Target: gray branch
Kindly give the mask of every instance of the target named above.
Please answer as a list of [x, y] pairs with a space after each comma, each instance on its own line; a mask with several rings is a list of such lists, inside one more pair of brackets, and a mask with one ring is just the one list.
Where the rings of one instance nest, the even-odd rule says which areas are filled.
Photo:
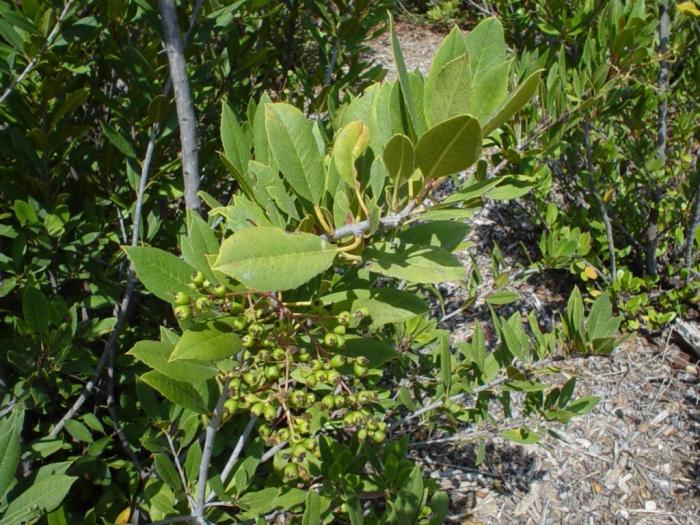
[[[659, 29], [659, 52], [661, 56], [660, 70], [657, 85], [660, 100], [658, 114], [656, 152], [662, 166], [666, 166], [667, 129], [668, 93], [669, 85], [669, 64], [667, 56], [670, 31], [670, 21], [668, 5], [668, 0], [662, 0], [659, 4], [659, 14], [660, 18]], [[654, 276], [658, 273], [656, 253], [658, 234], [659, 205], [664, 193], [652, 182], [650, 210], [645, 236], [646, 244], [646, 269], [648, 274]]]
[[168, 56], [170, 76], [172, 80], [180, 132], [185, 200], [186, 208], [199, 213], [201, 209], [201, 203], [198, 193], [200, 181], [198, 158], [198, 152], [199, 148], [197, 139], [196, 120], [186, 68], [184, 53], [184, 47], [180, 32], [174, 0], [158, 0], [163, 28], [164, 45]]
[[223, 384], [221, 394], [217, 402], [213, 415], [206, 428], [204, 448], [199, 466], [199, 474], [197, 490], [195, 497], [195, 506], [193, 516], [198, 523], [203, 524], [205, 523], [204, 517], [206, 486], [208, 478], [208, 472], [214, 445], [214, 440], [223, 416], [224, 410], [224, 404], [229, 396], [229, 382], [227, 381]]

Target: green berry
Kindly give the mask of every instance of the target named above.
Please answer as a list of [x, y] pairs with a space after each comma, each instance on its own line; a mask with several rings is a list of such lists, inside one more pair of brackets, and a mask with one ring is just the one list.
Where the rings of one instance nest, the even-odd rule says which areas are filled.
[[201, 285], [202, 288], [204, 289], [208, 289], [210, 288], [212, 283], [208, 280], [205, 280]]
[[266, 379], [271, 380], [275, 380], [279, 378], [280, 376], [280, 370], [278, 366], [274, 365], [270, 365], [265, 368], [264, 372]]
[[241, 345], [245, 348], [252, 348], [255, 343], [255, 339], [252, 335], [248, 334], [244, 334], [241, 338]]
[[235, 413], [238, 409], [239, 408], [239, 404], [238, 400], [232, 399], [228, 399], [224, 404], [224, 409], [231, 414]]
[[333, 395], [327, 395], [322, 398], [321, 402], [324, 407], [328, 409], [332, 409], [334, 407], [335, 403], [335, 399]]
[[235, 301], [231, 301], [229, 309], [232, 314], [237, 315], [243, 312], [245, 310], [244, 309], [243, 305]]
[[363, 428], [362, 428], [358, 430], [357, 435], [357, 436], [360, 441], [364, 441], [367, 439], [368, 435], [367, 429]]
[[191, 300], [190, 296], [183, 292], [178, 292], [175, 297], [175, 304], [178, 305], [189, 305]]
[[250, 372], [246, 372], [243, 376], [243, 381], [250, 386], [254, 386], [257, 382], [258, 380], [257, 375], [252, 372], [248, 371]]
[[324, 338], [324, 344], [329, 348], [338, 348], [339, 346], [339, 338], [337, 334], [331, 333], [327, 333]]
[[188, 319], [191, 315], [191, 311], [189, 306], [185, 305], [179, 305], [174, 308], [174, 313], [177, 319], [183, 321]]
[[286, 428], [281, 428], [277, 433], [278, 437], [280, 441], [288, 441], [290, 436], [289, 430]]
[[258, 338], [263, 334], [264, 330], [264, 328], [262, 324], [258, 323], [252, 323], [248, 328], [248, 333], [252, 336], [256, 338]]
[[282, 348], [280, 347], [276, 347], [272, 352], [272, 358], [277, 361], [285, 360], [286, 356], [286, 351]]
[[337, 319], [338, 323], [344, 326], [346, 326], [350, 324], [352, 317], [352, 315], [347, 311], [343, 311], [338, 314]]
[[385, 432], [379, 430], [372, 432], [372, 440], [377, 444], [382, 444], [386, 440], [386, 436]]
[[346, 360], [344, 356], [337, 354], [331, 358], [330, 363], [331, 366], [336, 369], [342, 367], [346, 362]]
[[358, 377], [362, 377], [366, 375], [368, 371], [367, 367], [363, 366], [356, 362], [355, 364], [354, 362], [353, 368], [354, 374]]
[[258, 431], [259, 435], [265, 439], [266, 439], [270, 436], [271, 432], [271, 427], [267, 424], [262, 424], [258, 429]]
[[239, 317], [235, 317], [231, 322], [231, 325], [234, 329], [235, 330], [239, 332], [243, 331], [247, 327], [247, 323], [246, 322], [243, 318]]
[[346, 328], [343, 324], [336, 326], [333, 330], [333, 332], [337, 335], [345, 335], [346, 333]]
[[336, 395], [334, 399], [334, 404], [336, 408], [342, 408], [346, 405], [346, 400], [344, 396], [342, 395]]
[[266, 405], [263, 412], [263, 416], [267, 421], [271, 421], [275, 419], [277, 415], [277, 410], [273, 405], [269, 404], [267, 405]]
[[203, 311], [209, 308], [210, 304], [211, 304], [209, 299], [205, 297], [200, 297], [196, 299], [195, 304], [195, 308], [200, 311]]
[[213, 292], [216, 297], [221, 298], [225, 297], [227, 291], [225, 286], [221, 285], [214, 288]]
[[339, 382], [341, 378], [340, 373], [335, 370], [331, 370], [326, 373], [327, 381], [332, 384], [335, 384]]
[[283, 471], [283, 475], [286, 480], [289, 480], [294, 479], [298, 477], [298, 469], [296, 465], [292, 463], [288, 463], [284, 468]]
[[250, 409], [251, 414], [252, 414], [257, 417], [260, 417], [264, 413], [266, 406], [263, 402], [256, 402]]
[[205, 281], [205, 277], [203, 273], [201, 271], [197, 271], [191, 278], [191, 282], [197, 286], [201, 286]]

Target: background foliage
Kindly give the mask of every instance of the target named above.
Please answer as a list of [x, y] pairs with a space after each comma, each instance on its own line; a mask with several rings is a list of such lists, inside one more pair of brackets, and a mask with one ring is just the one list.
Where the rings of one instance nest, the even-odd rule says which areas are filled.
[[[204, 520], [201, 495], [227, 504], [206, 508], [207, 521], [261, 520], [282, 509], [300, 523], [349, 522], [441, 523], [448, 501], [405, 457], [412, 424], [445, 433], [470, 425], [522, 442], [535, 442], [550, 426], [591, 409], [596, 399], [575, 397], [575, 377], [561, 384], [545, 381], [536, 371], [571, 353], [612, 352], [620, 319], [613, 316], [613, 302], [627, 317], [627, 327], [657, 327], [697, 309], [700, 203], [698, 164], [698, 19], [691, 3], [669, 5], [668, 44], [659, 50], [660, 15], [666, 2], [594, 1], [442, 2], [421, 6], [432, 22], [471, 30], [490, 13], [503, 22], [488, 19], [465, 40], [457, 29], [448, 34], [427, 76], [405, 71], [397, 42], [393, 42], [400, 80], [379, 85], [383, 73], [365, 59], [366, 41], [383, 31], [393, 2], [237, 1], [180, 2], [178, 12], [199, 134], [203, 198], [209, 218], [184, 212], [177, 114], [166, 83], [169, 76], [157, 4], [140, 0], [0, 3], [0, 85], [11, 88], [0, 95], [0, 203], [0, 338], [0, 511], [2, 523], [145, 522], [182, 516], [184, 521]], [[427, 310], [440, 281], [474, 282], [450, 252], [463, 248], [464, 223], [485, 199], [508, 200], [530, 194], [520, 202], [542, 235], [527, 250], [535, 269], [569, 272], [577, 284], [557, 325], [544, 331], [534, 315], [501, 317], [499, 308], [515, 299], [510, 292], [496, 291], [490, 299], [494, 336], [488, 338], [477, 324], [472, 339], [452, 349]], [[431, 208], [424, 199], [448, 177], [458, 190]], [[341, 405], [329, 390], [344, 383], [356, 400]], [[130, 262], [146, 289], [131, 296]], [[303, 325], [286, 324], [289, 316], [306, 319]], [[668, 87], [658, 79], [668, 64]], [[443, 147], [458, 138], [458, 151]], [[468, 178], [456, 174], [475, 165]], [[297, 433], [305, 439], [284, 446]]]

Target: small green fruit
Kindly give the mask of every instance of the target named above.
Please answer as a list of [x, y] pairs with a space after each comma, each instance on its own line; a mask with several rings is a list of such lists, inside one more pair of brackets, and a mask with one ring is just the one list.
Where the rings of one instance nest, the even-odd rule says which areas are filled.
[[241, 338], [241, 345], [245, 348], [249, 348], [253, 347], [255, 343], [255, 339], [252, 335], [248, 334], [244, 334]]
[[335, 403], [335, 399], [333, 395], [327, 395], [322, 398], [321, 402], [324, 407], [328, 409], [332, 409], [334, 407]]
[[248, 328], [248, 333], [252, 336], [256, 338], [258, 338], [263, 335], [264, 329], [264, 328], [262, 324], [258, 323], [252, 323]]
[[284, 468], [283, 471], [283, 475], [286, 480], [289, 480], [294, 479], [298, 477], [298, 469], [296, 465], [292, 463], [288, 463]]
[[269, 405], [266, 405], [263, 412], [263, 416], [267, 421], [271, 421], [275, 419], [277, 415], [277, 410], [273, 405], [267, 404]]
[[257, 417], [260, 417], [264, 413], [266, 406], [263, 402], [256, 402], [250, 409], [251, 414]]
[[281, 428], [277, 433], [278, 437], [280, 441], [288, 441], [290, 436], [290, 431], [286, 428]]
[[353, 364], [353, 368], [354, 374], [358, 377], [363, 377], [367, 374], [368, 370], [367, 367], [361, 365], [357, 362]]
[[336, 369], [342, 367], [346, 362], [346, 360], [344, 356], [337, 354], [331, 358], [330, 363], [331, 366]]
[[380, 444], [384, 443], [386, 439], [386, 435], [385, 432], [377, 430], [372, 433], [372, 439], [376, 444]]
[[352, 317], [349, 311], [343, 311], [338, 314], [337, 319], [338, 323], [344, 326], [348, 326], [350, 324]]
[[208, 309], [210, 305], [211, 304], [209, 299], [205, 297], [200, 297], [196, 299], [195, 304], [195, 308], [200, 311], [203, 311]]
[[191, 282], [197, 286], [202, 286], [202, 285], [205, 281], [205, 277], [203, 273], [201, 271], [197, 271], [191, 278]]
[[237, 315], [243, 312], [245, 310], [244, 309], [243, 305], [235, 301], [231, 301], [229, 309], [232, 314]]
[[174, 308], [174, 313], [177, 319], [183, 321], [189, 319], [191, 315], [191, 311], [189, 306], [185, 305], [179, 305]]
[[175, 297], [175, 304], [178, 305], [189, 305], [191, 300], [190, 296], [183, 292], [178, 292]]
[[331, 333], [327, 333], [324, 338], [324, 344], [329, 348], [338, 348], [339, 346], [339, 338], [337, 334]]
[[337, 335], [345, 335], [346, 333], [346, 327], [343, 325], [337, 325], [333, 330], [333, 332]]
[[363, 428], [362, 428], [358, 430], [357, 435], [357, 436], [360, 441], [364, 441], [367, 439], [368, 435], [367, 429]]
[[269, 380], [275, 380], [279, 378], [280, 376], [280, 370], [278, 366], [274, 365], [270, 365], [265, 368], [264, 373], [265, 374], [265, 378]]
[[271, 355], [274, 360], [279, 361], [284, 360], [286, 357], [286, 352], [283, 348], [279, 347], [275, 347], [277, 348], [274, 348]]
[[213, 292], [216, 297], [221, 298], [225, 297], [227, 291], [225, 286], [221, 285], [214, 288]]
[[238, 400], [232, 399], [228, 399], [224, 404], [224, 408], [227, 412], [231, 414], [235, 413], [238, 409], [239, 408], [239, 404]]

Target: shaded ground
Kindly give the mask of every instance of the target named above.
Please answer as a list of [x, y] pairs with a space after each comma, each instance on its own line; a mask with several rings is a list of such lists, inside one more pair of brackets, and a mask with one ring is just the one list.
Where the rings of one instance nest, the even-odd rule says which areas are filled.
[[[546, 524], [555, 523], [588, 524], [633, 524], [700, 523], [700, 388], [698, 367], [665, 334], [664, 339], [649, 340], [633, 335], [611, 358], [577, 359], [564, 363], [561, 372], [564, 380], [572, 374], [578, 377], [577, 396], [596, 395], [602, 400], [591, 413], [558, 430], [562, 439], [547, 438], [539, 445], [521, 446], [497, 439], [488, 440], [485, 463], [476, 468], [474, 445], [434, 440], [413, 445], [412, 455], [424, 465], [427, 472], [450, 492], [452, 503], [451, 522], [466, 524]], [[532, 233], [512, 205], [495, 204], [488, 205], [475, 219], [469, 238], [477, 245], [472, 250], [474, 260], [464, 254], [465, 266], [478, 265], [483, 277], [476, 304], [464, 313], [456, 312], [442, 323], [457, 341], [471, 335], [472, 321], [486, 319], [483, 299], [493, 287], [489, 252], [495, 243], [504, 252], [506, 263], [515, 269], [523, 262], [518, 242], [533, 243]], [[521, 294], [521, 301], [513, 306], [525, 312], [534, 308], [545, 322], [556, 314], [570, 291], [561, 275], [547, 274], [513, 281], [510, 287]], [[424, 27], [399, 22], [397, 29], [409, 71], [415, 68], [428, 72], [434, 51], [444, 36]], [[388, 69], [388, 78], [396, 78], [388, 36], [373, 42], [373, 57]], [[456, 310], [466, 294], [457, 288], [446, 288], [448, 313]]]

